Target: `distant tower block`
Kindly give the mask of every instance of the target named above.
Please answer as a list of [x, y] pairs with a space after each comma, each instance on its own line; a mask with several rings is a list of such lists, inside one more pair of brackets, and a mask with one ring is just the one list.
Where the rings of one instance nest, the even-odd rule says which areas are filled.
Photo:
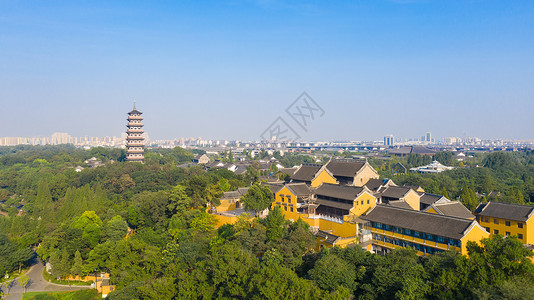
[[127, 123], [126, 154], [126, 160], [129, 161], [144, 162], [144, 150], [143, 123], [142, 112], [138, 111], [134, 101], [134, 106], [133, 110], [128, 113]]

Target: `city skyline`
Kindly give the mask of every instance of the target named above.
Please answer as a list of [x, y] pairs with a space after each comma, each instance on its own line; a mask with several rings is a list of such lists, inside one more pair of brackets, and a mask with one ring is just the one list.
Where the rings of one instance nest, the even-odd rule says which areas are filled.
[[510, 4], [496, 1], [452, 2], [442, 3], [430, 1], [376, 1], [365, 3], [338, 2], [336, 6], [308, 1], [244, 1], [193, 3], [160, 2], [156, 3], [105, 2], [77, 3], [59, 1], [50, 3], [3, 2], [0, 7], [0, 102], [8, 112], [0, 120], [0, 136], [43, 136], [68, 130], [73, 136], [114, 136], [124, 132], [125, 111], [136, 101], [145, 115], [146, 130], [152, 139], [166, 139], [185, 136], [255, 140], [305, 90], [324, 110], [324, 116], [299, 133], [303, 140], [380, 140], [389, 133], [397, 137], [418, 137], [429, 131], [435, 138], [473, 136], [485, 139], [532, 139], [534, 97], [534, 4], [526, 2]]

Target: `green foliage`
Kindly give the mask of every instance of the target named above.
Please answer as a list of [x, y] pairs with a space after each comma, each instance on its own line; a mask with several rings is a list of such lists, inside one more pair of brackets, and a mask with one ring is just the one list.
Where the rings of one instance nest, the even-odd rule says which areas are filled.
[[[109, 299], [189, 299], [193, 298], [302, 299], [533, 299], [531, 282], [534, 278], [530, 256], [517, 239], [496, 237], [481, 243], [468, 245], [469, 258], [454, 252], [446, 252], [423, 258], [408, 250], [394, 251], [384, 256], [372, 254], [358, 247], [334, 248], [315, 253], [316, 238], [304, 221], [287, 222], [278, 209], [274, 209], [262, 220], [243, 216], [233, 225], [226, 224], [215, 230], [213, 219], [205, 210], [210, 206], [216, 206], [222, 192], [246, 186], [259, 181], [259, 167], [256, 162], [245, 175], [237, 175], [225, 169], [206, 171], [198, 167], [181, 168], [176, 165], [190, 161], [193, 152], [180, 148], [147, 150], [146, 164], [122, 163], [124, 151], [120, 149], [97, 148], [86, 150], [69, 147], [21, 147], [0, 147], [0, 209], [9, 215], [0, 217], [0, 274], [13, 271], [28, 264], [32, 254], [31, 247], [38, 245], [36, 251], [43, 261], [52, 262], [54, 276], [109, 271], [118, 289], [109, 295]], [[398, 184], [420, 185], [428, 192], [445, 195], [451, 199], [459, 199], [473, 209], [480, 199], [516, 203], [534, 202], [534, 156], [531, 151], [501, 154], [477, 154], [464, 160], [465, 167], [437, 174], [410, 174], [394, 175], [390, 170], [398, 161], [408, 167], [425, 164], [432, 158], [416, 156], [388, 160], [374, 159], [369, 160], [383, 177], [391, 178]], [[246, 208], [260, 211], [271, 206], [274, 197], [267, 187], [254, 184], [242, 199]], [[286, 167], [315, 161], [314, 156], [289, 153], [284, 156], [274, 153]], [[77, 173], [73, 168], [93, 155], [107, 164]], [[450, 152], [438, 152], [433, 158], [448, 165], [459, 165]], [[126, 239], [129, 225], [132, 230]], [[345, 156], [355, 155], [346, 151]]]
[[270, 207], [274, 198], [274, 197], [270, 189], [266, 186], [262, 186], [257, 183], [249, 188], [248, 192], [241, 199], [242, 202], [247, 210], [252, 210], [257, 212], [262, 211]]

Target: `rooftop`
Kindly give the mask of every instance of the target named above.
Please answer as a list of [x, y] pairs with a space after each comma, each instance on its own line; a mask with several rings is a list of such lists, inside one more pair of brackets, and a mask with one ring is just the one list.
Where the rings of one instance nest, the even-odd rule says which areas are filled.
[[477, 214], [483, 216], [493, 217], [512, 220], [519, 221], [527, 221], [531, 216], [534, 210], [534, 206], [520, 205], [516, 204], [512, 204], [493, 202], [486, 203], [481, 203], [474, 212]]
[[428, 213], [378, 204], [365, 216], [360, 217], [365, 220], [394, 226], [416, 231], [456, 239], [460, 239], [466, 234], [466, 230], [472, 226], [476, 221], [442, 215]]
[[340, 199], [347, 200], [352, 200], [356, 199], [361, 192], [364, 191], [364, 187], [345, 186], [334, 184], [324, 183], [315, 190], [315, 194], [318, 196], [323, 196]]
[[332, 160], [325, 166], [334, 176], [347, 177], [354, 177], [359, 171], [366, 163], [365, 161], [347, 160]]

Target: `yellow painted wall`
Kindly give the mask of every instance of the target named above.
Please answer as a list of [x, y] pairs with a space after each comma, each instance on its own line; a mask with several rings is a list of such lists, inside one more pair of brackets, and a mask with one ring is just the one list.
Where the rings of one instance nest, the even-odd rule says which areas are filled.
[[236, 201], [239, 201], [236, 199], [221, 199], [220, 201], [220, 205], [216, 207], [217, 212], [222, 212], [234, 210], [237, 208], [236, 205]]
[[[302, 215], [297, 212], [297, 196], [292, 193], [285, 185], [284, 187], [275, 194], [275, 199], [273, 203], [272, 202], [272, 207], [279, 206], [284, 214], [285, 218], [295, 221]], [[288, 204], [292, 204], [294, 206], [289, 206]], [[293, 211], [290, 211], [292, 207]]]
[[481, 239], [486, 238], [490, 236], [487, 232], [478, 226], [475, 225], [461, 240], [461, 254], [463, 255], [467, 255], [467, 251], [466, 246], [468, 241], [473, 241], [478, 243]]
[[[506, 235], [506, 231], [510, 233], [510, 235], [515, 235], [522, 234], [523, 236], [522, 242], [526, 244], [534, 244], [534, 224], [531, 218], [526, 223], [517, 221], [498, 218], [488, 217], [484, 217], [480, 216], [479, 221], [480, 225], [485, 228], [489, 228], [490, 237], [491, 236], [495, 235], [495, 230], [498, 230], [498, 234], [502, 235]], [[523, 223], [523, 228], [518, 228], [518, 223]], [[510, 226], [506, 226], [506, 221], [510, 221]], [[494, 223], [496, 219], [498, 224]], [[486, 222], [487, 219], [490, 222]]]
[[527, 234], [525, 238], [527, 244], [534, 244], [534, 221], [532, 217], [531, 219], [527, 220], [525, 225], [523, 226], [526, 227], [527, 227]]
[[356, 175], [354, 178], [353, 185], [356, 186], [362, 186], [366, 184], [369, 180], [370, 179], [379, 179], [379, 175], [378, 174], [370, 165], [366, 164], [362, 168]]
[[317, 187], [323, 183], [326, 183], [337, 184], [337, 183], [336, 179], [332, 176], [323, 168], [320, 172], [311, 182], [311, 186], [313, 187]]
[[363, 192], [354, 202], [354, 206], [350, 211], [350, 215], [355, 216], [360, 216], [376, 205], [376, 197], [366, 192]]
[[412, 190], [410, 190], [404, 198], [405, 202], [409, 204], [412, 209], [419, 211], [420, 209], [420, 195], [416, 192]]
[[435, 214], [439, 214], [433, 209], [435, 208], [430, 207], [432, 208], [430, 208], [424, 211], [426, 212]]
[[337, 246], [343, 248], [351, 244], [357, 243], [357, 238], [355, 237], [351, 237], [353, 238], [345, 238], [340, 240], [334, 245], [327, 243], [324, 238], [317, 238], [317, 241], [314, 250], [316, 251], [320, 251], [322, 247], [326, 248], [330, 248], [334, 246]]

